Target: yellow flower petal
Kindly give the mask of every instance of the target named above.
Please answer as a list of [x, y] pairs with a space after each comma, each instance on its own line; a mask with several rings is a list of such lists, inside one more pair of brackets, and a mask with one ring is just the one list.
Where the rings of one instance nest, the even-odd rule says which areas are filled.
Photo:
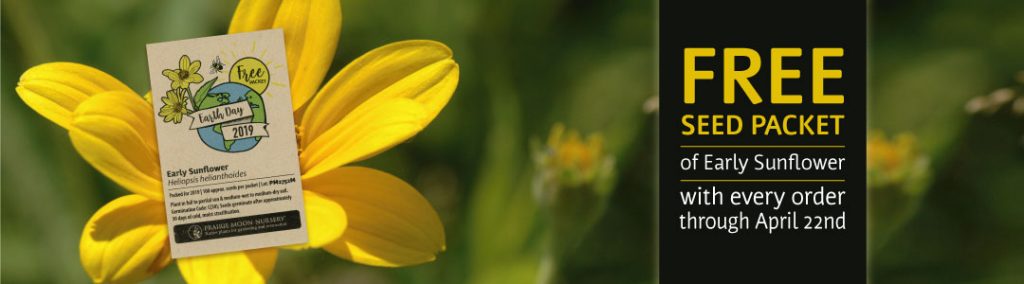
[[281, 4], [282, 0], [241, 0], [236, 8], [227, 33], [235, 33], [255, 31], [267, 29], [272, 27], [277, 14], [278, 9]]
[[190, 61], [192, 62], [188, 65], [188, 69], [187, 70], [189, 71], [190, 75], [194, 74], [200, 69], [201, 65], [201, 64], [199, 60], [194, 60], [196, 61]]
[[166, 69], [162, 71], [162, 74], [170, 80], [175, 81], [180, 80], [180, 78], [178, 74], [175, 70], [170, 69]]
[[437, 254], [445, 249], [445, 238], [444, 229], [438, 215], [424, 197], [417, 192], [413, 187], [401, 180], [384, 172], [362, 167], [344, 167], [329, 172], [317, 178], [303, 181], [305, 187], [341, 204], [348, 216], [348, 226], [341, 238], [325, 246], [324, 249], [337, 256], [362, 264], [391, 267], [414, 265], [434, 260]]
[[190, 64], [191, 63], [190, 58], [186, 55], [182, 55], [179, 60], [179, 69], [182, 70], [189, 70]]
[[325, 132], [334, 126], [360, 105], [372, 98], [385, 99], [400, 97], [409, 98], [423, 105], [427, 115], [423, 124], [428, 124], [448, 102], [457, 85], [459, 73], [458, 65], [452, 58], [452, 51], [442, 43], [424, 40], [411, 40], [398, 42], [379, 47], [359, 57], [333, 77], [313, 99], [304, 113], [301, 122], [303, 128], [302, 147], [309, 145]]
[[122, 91], [134, 94], [131, 89], [115, 78], [97, 69], [82, 64], [63, 62], [55, 62], [35, 66], [24, 72], [19, 81], [16, 91], [21, 99], [31, 108], [44, 117], [62, 127], [67, 128], [71, 121], [72, 113], [79, 104], [94, 94], [107, 91]]
[[155, 200], [162, 200], [163, 196], [161, 188], [159, 163], [155, 140], [154, 119], [150, 105], [137, 95], [123, 92], [106, 92], [95, 95], [79, 105], [69, 128], [69, 133], [74, 146], [84, 159], [99, 171], [118, 184], [128, 190]]
[[160, 201], [156, 201], [139, 195], [127, 195], [111, 201], [98, 210], [87, 222], [80, 240], [80, 256], [83, 267], [94, 283], [130, 283], [142, 281], [165, 267], [170, 261], [169, 247], [163, 205]]
[[177, 266], [187, 283], [265, 283], [272, 273], [275, 266], [278, 252], [277, 247], [252, 250], [177, 259]]
[[299, 110], [319, 88], [332, 61], [340, 33], [342, 16], [340, 0], [316, 0], [312, 1], [243, 1], [239, 3], [228, 33], [246, 32], [274, 28], [283, 28], [289, 77], [291, 82], [293, 109]]
[[391, 98], [386, 100], [363, 104], [340, 122], [313, 142], [300, 153], [300, 164], [303, 170], [303, 178], [311, 178], [349, 163], [364, 159], [386, 150], [408, 139], [420, 131], [426, 126], [428, 113], [420, 104], [410, 99], [400, 98]]
[[319, 248], [339, 238], [344, 231], [347, 225], [347, 217], [344, 210], [339, 204], [316, 193], [311, 191], [303, 191], [309, 240], [307, 244], [296, 245], [284, 247], [290, 249], [296, 249]]
[[[199, 83], [203, 81], [205, 79], [201, 76], [203, 75], [192, 73], [187, 80], [188, 83]], [[186, 89], [188, 86], [188, 84], [184, 84]]]

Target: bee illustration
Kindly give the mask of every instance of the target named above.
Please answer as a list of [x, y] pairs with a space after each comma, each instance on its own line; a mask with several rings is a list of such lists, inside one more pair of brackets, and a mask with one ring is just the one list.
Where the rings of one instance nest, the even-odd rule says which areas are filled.
[[213, 62], [210, 67], [210, 74], [220, 73], [224, 69], [224, 65], [219, 56], [217, 56]]

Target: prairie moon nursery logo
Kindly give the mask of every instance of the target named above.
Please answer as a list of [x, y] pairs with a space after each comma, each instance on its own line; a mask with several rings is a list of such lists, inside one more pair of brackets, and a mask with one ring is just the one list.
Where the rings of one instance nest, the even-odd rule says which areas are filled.
[[[270, 72], [265, 63], [257, 57], [245, 57], [235, 60], [225, 74], [224, 65], [220, 56], [207, 59], [211, 79], [204, 81], [204, 77], [199, 72], [204, 63], [199, 60], [193, 60], [186, 54], [180, 57], [178, 66], [163, 70], [161, 74], [169, 80], [170, 88], [160, 100], [163, 104], [158, 113], [164, 123], [180, 124], [184, 122], [187, 127], [180, 135], [188, 135], [194, 131], [202, 142], [210, 148], [218, 151], [232, 153], [246, 152], [256, 147], [263, 138], [268, 137], [266, 107], [263, 97], [270, 81]], [[217, 83], [221, 76], [227, 76], [227, 82]], [[193, 91], [193, 85], [197, 86]]]

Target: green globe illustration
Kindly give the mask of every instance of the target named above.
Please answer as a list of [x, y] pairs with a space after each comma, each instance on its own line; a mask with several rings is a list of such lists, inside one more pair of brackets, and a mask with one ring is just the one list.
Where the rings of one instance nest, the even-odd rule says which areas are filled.
[[260, 94], [245, 85], [232, 82], [227, 82], [215, 86], [208, 91], [203, 98], [197, 98], [198, 109], [202, 110], [239, 102], [247, 101], [253, 113], [252, 117], [243, 119], [205, 127], [197, 129], [199, 135], [204, 144], [213, 149], [224, 152], [245, 152], [255, 147], [259, 142], [261, 137], [252, 137], [235, 140], [226, 140], [222, 131], [222, 124], [241, 123], [266, 123], [266, 115], [264, 102]]

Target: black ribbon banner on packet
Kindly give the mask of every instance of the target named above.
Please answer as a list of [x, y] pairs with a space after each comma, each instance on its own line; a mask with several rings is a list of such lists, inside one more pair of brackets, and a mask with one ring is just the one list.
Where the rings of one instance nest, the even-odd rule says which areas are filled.
[[202, 222], [176, 225], [173, 230], [175, 243], [181, 243], [238, 236], [294, 229], [301, 227], [301, 219], [298, 211], [287, 211], [281, 212]]

